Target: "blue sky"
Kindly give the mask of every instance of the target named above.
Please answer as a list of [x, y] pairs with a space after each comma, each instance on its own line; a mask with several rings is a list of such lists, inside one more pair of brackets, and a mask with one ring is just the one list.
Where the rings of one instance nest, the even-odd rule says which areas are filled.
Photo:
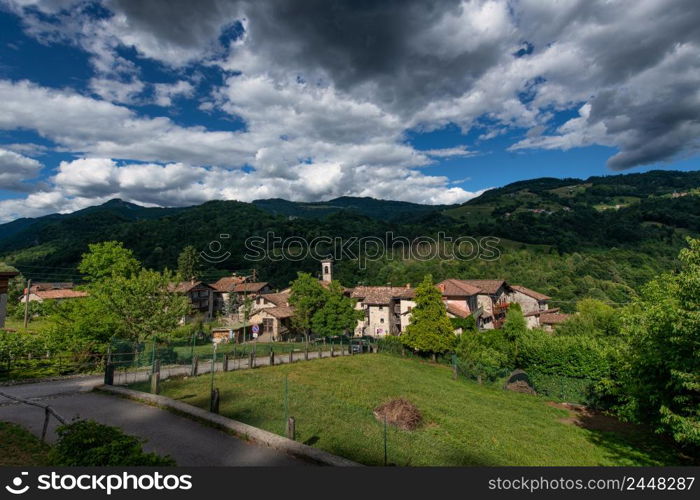
[[658, 169], [697, 170], [700, 130], [698, 5], [691, 1], [570, 2], [474, 0], [438, 0], [430, 10], [425, 2], [338, 3], [330, 10], [325, 2], [273, 2], [225, 1], [182, 2], [0, 0], [0, 220], [70, 211], [118, 197], [146, 205], [192, 205], [212, 199], [252, 199], [278, 197], [296, 200], [324, 200], [347, 194], [428, 203], [461, 203], [489, 188], [532, 177], [584, 177]]

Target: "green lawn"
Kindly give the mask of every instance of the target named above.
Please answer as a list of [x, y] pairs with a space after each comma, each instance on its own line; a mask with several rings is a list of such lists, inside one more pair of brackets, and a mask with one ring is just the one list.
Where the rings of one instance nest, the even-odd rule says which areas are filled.
[[42, 466], [49, 465], [48, 456], [49, 447], [41, 443], [39, 439], [23, 428], [14, 424], [4, 422], [0, 422], [0, 466]]
[[[373, 418], [372, 409], [391, 398], [405, 397], [418, 406], [424, 417], [424, 425], [413, 432], [390, 428], [388, 434], [388, 462], [398, 465], [486, 465], [662, 465], [679, 463], [674, 451], [658, 438], [637, 427], [627, 427], [616, 433], [587, 430], [561, 421], [569, 415], [567, 411], [551, 407], [543, 398], [510, 392], [464, 380], [452, 381], [451, 368], [383, 354], [319, 360], [216, 375], [216, 385], [221, 391], [221, 414], [279, 434], [283, 434], [285, 415], [284, 392], [285, 376], [288, 376], [289, 412], [297, 421], [297, 439], [334, 453], [366, 464], [379, 465], [383, 463], [383, 426]], [[162, 394], [207, 409], [210, 377], [203, 377], [169, 380], [162, 383]], [[144, 385], [135, 388], [147, 390]]]

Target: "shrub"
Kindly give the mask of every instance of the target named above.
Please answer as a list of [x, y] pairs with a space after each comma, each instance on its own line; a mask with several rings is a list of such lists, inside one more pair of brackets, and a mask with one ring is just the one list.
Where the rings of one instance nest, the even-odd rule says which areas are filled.
[[593, 391], [595, 381], [588, 378], [578, 378], [540, 372], [536, 370], [529, 370], [528, 373], [532, 386], [538, 394], [548, 396], [556, 400], [592, 406], [597, 406], [597, 399]]
[[401, 340], [398, 336], [388, 335], [378, 339], [377, 344], [379, 351], [382, 352], [394, 354], [401, 354], [405, 351], [405, 347]]
[[592, 338], [577, 336], [552, 336], [540, 330], [531, 330], [519, 340], [518, 365], [527, 370], [556, 375], [579, 378], [588, 378], [597, 380], [609, 376], [610, 370], [606, 345]]
[[103, 425], [90, 420], [79, 420], [57, 428], [58, 440], [52, 449], [49, 455], [52, 464], [58, 466], [172, 466], [176, 463], [172, 458], [160, 456], [154, 453], [147, 453], [142, 450], [142, 440], [125, 434], [119, 428]]

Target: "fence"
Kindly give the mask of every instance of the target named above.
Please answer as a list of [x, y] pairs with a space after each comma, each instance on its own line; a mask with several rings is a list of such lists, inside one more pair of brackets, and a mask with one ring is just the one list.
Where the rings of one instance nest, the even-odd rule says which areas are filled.
[[[213, 343], [194, 338], [190, 341], [173, 342], [166, 340], [159, 340], [142, 343], [115, 341], [107, 345], [93, 347], [91, 352], [54, 352], [20, 345], [0, 349], [0, 381], [47, 378], [79, 374], [98, 374], [103, 372], [107, 363], [111, 362], [115, 366], [115, 371], [120, 379], [133, 381], [134, 373], [149, 369], [157, 359], [169, 371], [175, 366], [190, 365], [196, 356], [201, 366], [210, 363], [214, 353]], [[258, 360], [272, 352], [279, 358], [292, 352], [295, 359], [303, 355], [307, 348], [307, 344], [302, 342], [289, 342], [259, 343], [252, 341], [241, 344], [220, 344], [217, 349], [217, 355], [221, 360], [225, 354], [239, 367], [252, 351]], [[348, 341], [341, 339], [320, 339], [308, 343], [309, 353], [321, 352], [327, 355], [348, 349]]]
[[21, 398], [2, 392], [0, 392], [0, 396], [20, 403], [38, 407], [44, 409], [44, 418], [41, 437], [41, 441], [45, 442], [50, 417], [52, 416], [60, 423], [64, 425], [67, 423], [66, 419], [59, 415], [51, 406], [41, 403]]
[[158, 372], [158, 378], [162, 380], [175, 376], [195, 376], [215, 372], [223, 372], [340, 356], [345, 356], [377, 351], [376, 343], [357, 339], [352, 341], [301, 343], [255, 343], [208, 345], [171, 347], [132, 353], [111, 353], [104, 366], [109, 373], [105, 380], [115, 385], [127, 385], [149, 380], [154, 373]]

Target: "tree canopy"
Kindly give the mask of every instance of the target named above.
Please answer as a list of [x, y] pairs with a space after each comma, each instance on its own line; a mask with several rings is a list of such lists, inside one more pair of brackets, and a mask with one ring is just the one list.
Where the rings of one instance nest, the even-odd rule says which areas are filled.
[[415, 291], [415, 301], [416, 305], [411, 312], [411, 321], [406, 330], [400, 337], [405, 345], [417, 351], [433, 353], [443, 353], [449, 351], [455, 346], [456, 340], [452, 324], [447, 316], [441, 293], [434, 285], [431, 276], [427, 275]]

